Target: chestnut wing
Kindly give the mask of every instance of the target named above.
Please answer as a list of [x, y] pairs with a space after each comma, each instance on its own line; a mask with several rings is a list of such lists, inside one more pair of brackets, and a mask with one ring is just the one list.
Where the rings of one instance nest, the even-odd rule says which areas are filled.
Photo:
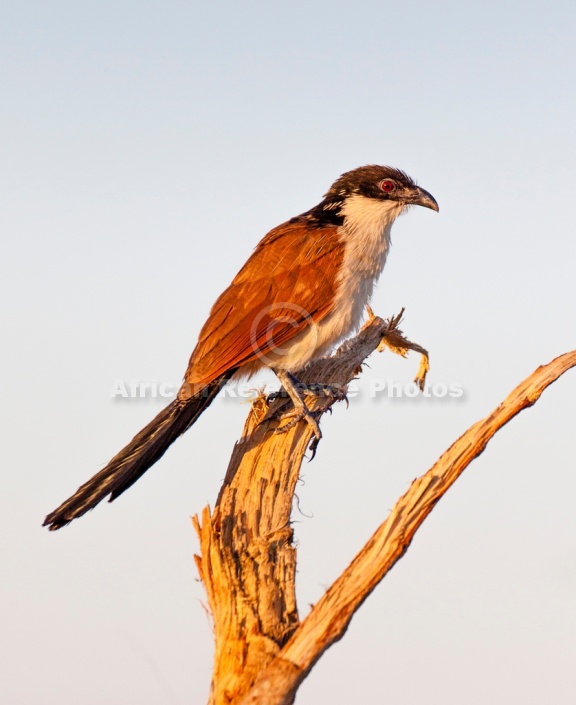
[[285, 345], [305, 328], [320, 321], [332, 311], [337, 277], [343, 254], [343, 244], [336, 225], [316, 229], [296, 220], [277, 227], [264, 238], [230, 285], [217, 300], [200, 334], [198, 343], [191, 357], [185, 380], [195, 386], [208, 384], [227, 371], [239, 368], [264, 356], [269, 352]]

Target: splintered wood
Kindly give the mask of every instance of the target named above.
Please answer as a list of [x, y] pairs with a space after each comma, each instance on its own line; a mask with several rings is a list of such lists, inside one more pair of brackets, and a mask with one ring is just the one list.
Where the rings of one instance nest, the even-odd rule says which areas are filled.
[[[302, 462], [313, 435], [311, 426], [303, 420], [282, 433], [277, 433], [286, 399], [281, 397], [268, 405], [265, 397], [259, 397], [253, 405], [240, 440], [235, 446], [214, 511], [204, 508], [201, 521], [195, 516], [193, 520], [200, 539], [200, 555], [195, 557], [200, 576], [205, 586], [214, 624], [215, 650], [210, 705], [291, 705], [298, 687], [327, 647], [342, 637], [355, 611], [408, 547], [419, 526], [462, 471], [483, 450], [492, 436], [518, 412], [534, 403], [545, 388], [576, 363], [576, 352], [568, 353], [533, 372], [490, 416], [474, 425], [444, 453], [437, 463], [413, 484], [341, 576], [333, 584], [301, 623], [298, 615], [295, 594], [296, 555], [290, 518], [294, 493]], [[343, 344], [335, 355], [312, 364], [299, 378], [305, 384], [320, 383], [344, 389], [360, 372], [364, 361], [373, 351], [387, 347], [404, 356], [411, 349], [423, 355], [418, 381], [423, 384], [428, 365], [427, 351], [405, 339], [398, 329], [401, 314], [385, 322], [370, 313], [368, 322], [355, 338]], [[306, 403], [319, 418], [336, 400], [329, 396], [306, 396]]]

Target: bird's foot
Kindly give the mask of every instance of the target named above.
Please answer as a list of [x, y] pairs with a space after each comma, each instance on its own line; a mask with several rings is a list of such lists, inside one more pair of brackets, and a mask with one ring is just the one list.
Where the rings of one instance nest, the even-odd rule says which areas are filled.
[[322, 435], [317, 418], [320, 412], [314, 412], [309, 410], [306, 404], [302, 400], [302, 405], [297, 406], [285, 413], [280, 418], [283, 420], [287, 419], [286, 423], [276, 429], [274, 433], [285, 433], [294, 427], [299, 421], [304, 420], [309, 424], [312, 430], [314, 437], [309, 447], [311, 454], [310, 461], [314, 458], [318, 445]]
[[304, 400], [305, 396], [326, 397], [336, 400], [345, 400], [348, 406], [348, 400], [344, 390], [335, 386], [323, 384], [304, 384], [288, 371], [277, 371], [277, 375], [284, 388], [267, 396], [268, 404], [279, 398], [289, 397], [293, 405], [293, 410], [285, 412], [283, 407], [277, 412], [282, 419], [286, 418], [290, 419], [284, 424], [276, 429], [276, 433], [284, 433], [294, 427], [299, 421], [304, 420], [311, 426], [314, 436], [309, 448], [312, 454], [310, 460], [314, 458], [319, 442], [322, 437], [318, 421], [321, 411], [311, 411]]
[[[348, 408], [349, 402], [346, 392], [341, 388], [337, 386], [318, 383], [310, 384], [305, 384], [298, 381], [294, 386], [300, 398], [303, 394], [318, 397], [328, 397], [338, 401], [345, 401]], [[292, 399], [291, 395], [286, 389], [282, 388], [267, 395], [266, 400], [268, 406], [273, 402], [281, 398], [287, 398]]]
[[348, 409], [349, 401], [345, 390], [335, 385], [329, 385], [318, 383], [315, 384], [301, 385], [303, 393], [318, 397], [326, 397], [334, 399], [334, 401], [345, 401]]

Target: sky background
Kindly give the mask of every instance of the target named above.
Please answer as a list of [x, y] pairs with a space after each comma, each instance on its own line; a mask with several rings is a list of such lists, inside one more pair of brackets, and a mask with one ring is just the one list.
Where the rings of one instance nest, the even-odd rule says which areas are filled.
[[[517, 383], [541, 364], [576, 346], [574, 195], [576, 191], [576, 5], [572, 2], [305, 2], [52, 1], [4, 3], [0, 28], [1, 75], [0, 213], [3, 358], [0, 624], [1, 700], [12, 705], [205, 703], [211, 676], [212, 633], [192, 556], [199, 548], [189, 517], [214, 502], [248, 407], [240, 400], [220, 400], [129, 493], [54, 534], [40, 527], [44, 516], [108, 461], [163, 405], [163, 399], [114, 400], [110, 394], [117, 379], [178, 384], [209, 308], [268, 229], [315, 205], [340, 173], [366, 163], [400, 166], [437, 198], [441, 213], [417, 208], [394, 224], [392, 250], [372, 304], [384, 318], [406, 307], [404, 332], [431, 351], [430, 383], [462, 385], [462, 398], [372, 399], [366, 389], [374, 379], [410, 383], [419, 359], [373, 355], [358, 397], [323, 421], [324, 438], [313, 463], [304, 465], [294, 518], [299, 560], [298, 593], [302, 617], [359, 550], [415, 476], [421, 475], [468, 426], [492, 410]], [[435, 509], [404, 558], [361, 608], [344, 638], [323, 657], [298, 693], [297, 705], [352, 702], [447, 705], [572, 703], [576, 686], [576, 494], [574, 411], [576, 376], [572, 370], [500, 433]]]

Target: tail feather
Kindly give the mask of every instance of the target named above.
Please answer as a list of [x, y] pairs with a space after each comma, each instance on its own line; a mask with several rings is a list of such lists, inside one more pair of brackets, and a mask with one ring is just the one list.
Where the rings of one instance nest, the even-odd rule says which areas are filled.
[[213, 382], [196, 395], [186, 400], [176, 399], [164, 409], [146, 426], [100, 471], [84, 484], [68, 499], [46, 517], [43, 526], [48, 526], [49, 530], [56, 530], [64, 526], [93, 508], [109, 494], [109, 501], [113, 501], [140, 478], [166, 451], [171, 444], [196, 421], [203, 411], [209, 406], [220, 389], [223, 382], [230, 377], [229, 373]]

